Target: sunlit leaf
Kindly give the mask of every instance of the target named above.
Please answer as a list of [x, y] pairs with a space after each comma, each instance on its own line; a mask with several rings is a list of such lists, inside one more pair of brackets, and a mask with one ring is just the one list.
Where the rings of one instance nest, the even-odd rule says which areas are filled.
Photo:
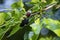
[[40, 23], [40, 19], [39, 18], [35, 21], [36, 22], [30, 25], [32, 28], [32, 30], [36, 33], [34, 34], [39, 34], [39, 33], [41, 29], [42, 28]]
[[42, 25], [40, 23], [40, 19], [39, 18], [35, 21], [36, 22], [30, 25], [32, 28], [32, 32], [33, 30], [34, 34], [32, 38], [29, 39], [31, 40], [37, 40], [37, 38], [39, 35], [40, 31], [42, 27]]
[[60, 38], [60, 29], [57, 29], [53, 31], [56, 33]]
[[24, 6], [23, 2], [24, 1], [20, 0], [21, 1], [17, 3], [22, 9]]
[[31, 2], [36, 3], [40, 2], [38, 1], [40, 0], [31, 0]]
[[35, 22], [36, 24], [40, 24], [40, 18], [38, 18]]
[[60, 29], [60, 22], [56, 20], [50, 19], [45, 19], [44, 18], [43, 23], [47, 26], [45, 27], [52, 31], [58, 36], [60, 37], [60, 31], [59, 33]]
[[1, 25], [5, 22], [5, 18], [4, 20], [5, 17], [5, 14], [4, 13], [0, 13], [0, 25]]

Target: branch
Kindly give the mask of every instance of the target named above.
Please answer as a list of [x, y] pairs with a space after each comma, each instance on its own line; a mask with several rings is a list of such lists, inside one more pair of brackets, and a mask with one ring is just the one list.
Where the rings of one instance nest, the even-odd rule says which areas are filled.
[[[57, 3], [55, 3], [53, 4], [48, 5], [42, 10], [43, 12], [57, 5]], [[36, 14], [39, 14], [41, 12], [37, 12], [32, 14], [30, 15], [32, 16]], [[60, 6], [59, 5], [59, 7], [60, 7]]]
[[44, 8], [46, 9], [42, 9], [45, 11], [51, 8], [52, 8], [52, 7], [57, 5], [57, 3], [55, 3], [53, 4], [48, 5]]

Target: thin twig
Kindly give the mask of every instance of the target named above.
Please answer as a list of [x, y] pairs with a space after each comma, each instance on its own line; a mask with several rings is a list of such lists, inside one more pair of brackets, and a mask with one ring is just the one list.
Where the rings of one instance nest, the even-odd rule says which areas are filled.
[[43, 9], [45, 11], [51, 8], [56, 5], [58, 4], [56, 3], [55, 3], [51, 5], [46, 7], [47, 8]]

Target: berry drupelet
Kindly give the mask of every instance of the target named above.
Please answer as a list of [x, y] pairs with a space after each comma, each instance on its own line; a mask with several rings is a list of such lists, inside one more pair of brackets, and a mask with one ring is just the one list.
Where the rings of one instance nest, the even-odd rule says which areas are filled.
[[31, 11], [28, 11], [26, 15], [28, 17], [30, 17], [31, 13]]
[[22, 23], [20, 25], [21, 27], [26, 25], [27, 23], [28, 25], [28, 19], [26, 18], [25, 17], [23, 21], [22, 19]]

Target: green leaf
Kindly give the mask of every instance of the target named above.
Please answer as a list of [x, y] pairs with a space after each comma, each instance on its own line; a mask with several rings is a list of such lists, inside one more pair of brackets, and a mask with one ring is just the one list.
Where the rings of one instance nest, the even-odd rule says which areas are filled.
[[45, 27], [52, 31], [58, 36], [60, 37], [60, 22], [56, 20], [50, 19], [43, 19], [43, 24], [45, 24], [47, 26]]
[[40, 25], [36, 25], [35, 23], [31, 25], [29, 26], [31, 26], [33, 31], [35, 34], [39, 34], [40, 29], [41, 31]]
[[40, 22], [40, 18], [39, 18], [35, 21], [36, 22], [30, 25], [31, 26], [33, 31], [34, 31], [35, 34], [39, 34], [40, 31], [42, 27], [41, 26]]
[[40, 18], [38, 18], [35, 22], [36, 24], [40, 24]]
[[58, 2], [55, 0], [46, 0], [47, 4], [50, 4]]
[[28, 40], [28, 33], [27, 31], [24, 35], [24, 40]]
[[60, 38], [60, 29], [57, 29], [53, 31], [56, 33]]
[[20, 14], [19, 10], [17, 9], [15, 9], [13, 15], [12, 15], [15, 19], [19, 19], [21, 15]]
[[37, 40], [38, 37], [41, 29], [42, 29], [42, 24], [40, 23], [40, 19], [39, 17], [36, 21], [35, 19], [35, 23], [31, 24], [30, 27], [32, 27], [32, 32], [33, 30], [34, 34], [32, 38], [29, 39], [32, 40]]
[[1, 34], [0, 36], [0, 40], [3, 38], [4, 34]]
[[41, 0], [41, 2], [46, 3], [46, 0]]
[[0, 13], [0, 25], [2, 25], [5, 21], [5, 14], [4, 13]]
[[40, 9], [39, 5], [36, 5], [31, 8], [32, 12], [36, 12], [40, 10]]
[[60, 37], [54, 37], [53, 40], [60, 40]]
[[19, 11], [18, 9], [14, 9], [16, 10], [12, 11], [12, 18], [13, 18], [17, 21], [22, 21], [20, 20], [24, 13], [25, 13], [25, 9], [24, 11], [23, 9]]
[[33, 33], [35, 32], [31, 31], [30, 32], [26, 32], [24, 36], [24, 40], [36, 40], [37, 35]]
[[22, 9], [24, 6], [23, 1], [21, 0], [17, 3]]
[[0, 40], [2, 39], [5, 34], [10, 28], [9, 26], [7, 27], [6, 25], [5, 28], [2, 28], [1, 26], [0, 31]]
[[18, 8], [20, 7], [16, 4], [18, 3], [15, 3], [10, 6], [13, 8]]
[[47, 36], [45, 37], [40, 37], [39, 40], [52, 40], [53, 39], [52, 36], [48, 36], [50, 37]]
[[13, 9], [14, 8], [23, 8], [24, 6], [23, 1], [21, 0], [17, 2], [16, 2], [11, 5]]
[[5, 12], [5, 20], [8, 21], [12, 16], [11, 12], [7, 12], [6, 14]]
[[40, 1], [38, 0], [31, 0], [32, 3], [38, 3]]
[[18, 25], [14, 26], [14, 27], [8, 36], [9, 37], [15, 34], [20, 28], [20, 27], [21, 26]]

